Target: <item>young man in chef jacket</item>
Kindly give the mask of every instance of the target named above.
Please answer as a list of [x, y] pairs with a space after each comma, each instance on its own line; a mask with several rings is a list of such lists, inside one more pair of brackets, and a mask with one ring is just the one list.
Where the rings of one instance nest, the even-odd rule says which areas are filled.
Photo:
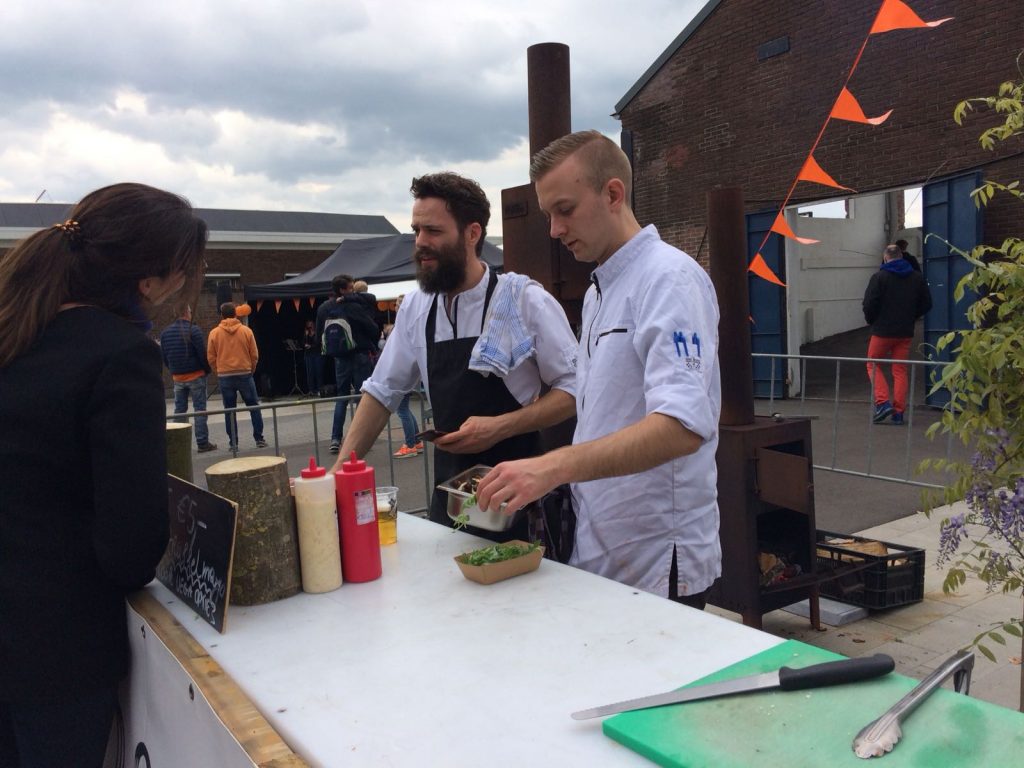
[[710, 277], [690, 256], [662, 241], [653, 225], [641, 228], [630, 206], [631, 170], [628, 158], [615, 143], [594, 130], [564, 136], [533, 156], [531, 171], [540, 206], [550, 220], [550, 235], [560, 240], [579, 260], [596, 266], [585, 299], [577, 368], [577, 425], [572, 445], [535, 458], [498, 464], [480, 484], [478, 498], [481, 509], [493, 508], [505, 501], [515, 510], [563, 483], [570, 483], [578, 519], [571, 565], [703, 609], [707, 591], [721, 572], [715, 457], [721, 401], [717, 354], [719, 310]]

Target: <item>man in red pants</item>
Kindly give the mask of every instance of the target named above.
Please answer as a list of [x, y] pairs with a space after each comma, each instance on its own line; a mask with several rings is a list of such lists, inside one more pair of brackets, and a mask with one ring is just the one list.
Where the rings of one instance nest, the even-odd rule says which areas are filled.
[[[923, 316], [932, 306], [930, 292], [922, 274], [913, 269], [897, 245], [891, 244], [884, 249], [882, 267], [871, 277], [863, 299], [864, 320], [872, 327], [868, 350], [868, 358], [903, 360], [908, 358], [916, 319]], [[874, 423], [881, 423], [891, 416], [892, 424], [903, 425], [908, 393], [907, 365], [892, 363], [893, 393], [891, 402], [889, 386], [880, 365], [870, 361], [867, 365], [868, 375], [873, 384], [874, 400]]]

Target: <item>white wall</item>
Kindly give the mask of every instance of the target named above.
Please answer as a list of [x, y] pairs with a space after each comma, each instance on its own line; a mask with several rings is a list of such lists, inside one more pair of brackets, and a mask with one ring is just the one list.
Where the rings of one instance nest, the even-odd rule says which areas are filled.
[[[815, 238], [821, 242], [807, 246], [785, 239], [786, 255], [788, 332], [787, 343], [790, 354], [796, 354], [801, 345], [863, 326], [862, 299], [868, 281], [881, 262], [881, 254], [886, 244], [886, 199], [884, 193], [850, 199], [850, 217], [845, 219], [797, 217], [795, 209], [787, 210], [787, 220], [798, 236]], [[794, 362], [790, 367], [790, 395], [800, 392], [799, 368]]]

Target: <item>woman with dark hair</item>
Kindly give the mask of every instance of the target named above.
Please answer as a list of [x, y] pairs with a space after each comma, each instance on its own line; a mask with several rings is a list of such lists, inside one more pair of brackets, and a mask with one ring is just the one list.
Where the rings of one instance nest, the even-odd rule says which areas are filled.
[[117, 184], [93, 192], [76, 205], [67, 220], [30, 236], [0, 259], [0, 537], [0, 756], [20, 766], [101, 766], [116, 707], [118, 682], [129, 672], [129, 650], [124, 597], [151, 580], [168, 540], [164, 395], [159, 348], [147, 335], [155, 308], [175, 295], [193, 299], [202, 279], [207, 228], [185, 199], [141, 184]]

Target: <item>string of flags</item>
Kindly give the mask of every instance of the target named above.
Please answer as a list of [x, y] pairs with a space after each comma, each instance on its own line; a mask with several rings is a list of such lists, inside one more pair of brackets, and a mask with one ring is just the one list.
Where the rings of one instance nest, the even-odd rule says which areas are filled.
[[816, 239], [797, 236], [785, 219], [784, 213], [799, 181], [814, 183], [851, 192], [856, 191], [836, 181], [815, 159], [814, 154], [829, 123], [834, 119], [877, 126], [885, 122], [892, 113], [892, 109], [874, 117], [867, 116], [854, 96], [847, 87], [860, 61], [869, 40], [874, 35], [900, 29], [935, 28], [953, 18], [949, 17], [931, 21], [922, 20], [913, 9], [902, 0], [883, 0], [868, 33], [865, 37], [836, 99], [779, 209], [771, 227], [765, 235], [748, 267], [748, 271], [769, 282], [785, 287], [785, 283], [778, 278], [763, 258], [761, 251], [771, 234], [775, 233], [805, 245], [817, 243]]
[[[394, 299], [378, 302], [378, 309], [384, 310], [387, 309], [394, 311]], [[304, 299], [298, 298], [293, 298], [291, 300], [296, 312], [301, 312], [301, 304]], [[238, 316], [242, 316], [251, 312], [244, 310], [249, 309], [247, 304], [243, 304], [238, 306]], [[276, 312], [279, 313], [283, 304], [283, 299], [274, 299], [273, 304]], [[312, 296], [305, 299], [311, 309], [316, 307], [317, 297]], [[266, 300], [255, 300], [255, 311], [259, 312]]]

